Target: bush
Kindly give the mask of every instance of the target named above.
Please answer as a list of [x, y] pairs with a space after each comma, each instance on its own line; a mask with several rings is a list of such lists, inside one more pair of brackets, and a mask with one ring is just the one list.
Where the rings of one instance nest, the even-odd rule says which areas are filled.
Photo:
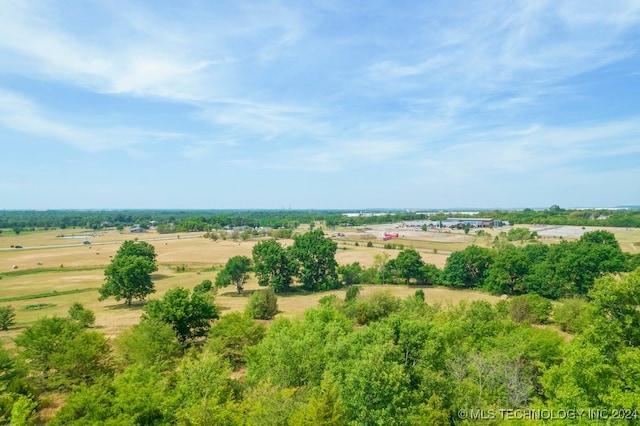
[[562, 331], [573, 333], [577, 333], [582, 331], [589, 325], [588, 304], [587, 300], [577, 297], [561, 300], [560, 302], [555, 308], [553, 312], [553, 319], [560, 327]]
[[388, 291], [380, 291], [373, 294], [369, 298], [358, 300], [355, 305], [354, 315], [357, 322], [362, 325], [379, 320], [386, 317], [400, 308], [400, 300], [394, 296]]
[[539, 295], [535, 294], [528, 294], [515, 297], [511, 300], [510, 313], [511, 319], [516, 322], [524, 322], [540, 324], [545, 323], [548, 321], [552, 309], [552, 305], [550, 301]]
[[247, 304], [245, 311], [246, 315], [254, 319], [262, 319], [266, 320], [271, 319], [278, 313], [277, 297], [271, 288], [269, 289], [253, 292]]
[[94, 325], [95, 319], [95, 314], [90, 310], [85, 309], [79, 302], [75, 302], [70, 308], [68, 312], [70, 319], [77, 322], [82, 328], [86, 328]]
[[0, 330], [7, 330], [15, 324], [15, 309], [11, 306], [6, 306], [4, 307], [0, 307]]
[[355, 300], [360, 293], [360, 289], [359, 286], [354, 285], [347, 287], [345, 298], [345, 302], [350, 302]]
[[213, 286], [212, 280], [206, 279], [199, 284], [194, 287], [193, 292], [196, 293], [196, 292], [201, 293], [208, 293], [212, 290]]

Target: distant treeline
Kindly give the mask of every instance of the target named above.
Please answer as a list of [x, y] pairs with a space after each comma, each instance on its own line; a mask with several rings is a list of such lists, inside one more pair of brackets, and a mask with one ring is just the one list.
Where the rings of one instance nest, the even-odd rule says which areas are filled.
[[[99, 229], [105, 227], [114, 227], [119, 228], [136, 225], [147, 227], [151, 224], [157, 225], [159, 232], [174, 232], [207, 231], [214, 229], [245, 227], [261, 227], [295, 229], [301, 224], [309, 224], [323, 221], [328, 228], [339, 226], [361, 226], [405, 221], [426, 220], [440, 221], [452, 216], [465, 216], [458, 213], [436, 212], [379, 212], [374, 215], [345, 216], [346, 211], [334, 210], [162, 210], [104, 210], [86, 211], [82, 210], [12, 211], [0, 211], [0, 229], [16, 229], [20, 231], [29, 229], [74, 228]], [[537, 224], [591, 226], [640, 227], [640, 209], [610, 210], [603, 209], [591, 210], [581, 210], [563, 209], [555, 205], [545, 210], [526, 209], [517, 211], [494, 210], [481, 212], [467, 217], [487, 217], [516, 224]]]

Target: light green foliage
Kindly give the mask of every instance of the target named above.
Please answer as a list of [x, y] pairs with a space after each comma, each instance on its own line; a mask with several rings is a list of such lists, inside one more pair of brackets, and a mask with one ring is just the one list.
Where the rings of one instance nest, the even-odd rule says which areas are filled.
[[219, 317], [219, 312], [212, 299], [208, 294], [200, 292], [195, 292], [190, 295], [190, 291], [182, 287], [178, 287], [167, 291], [162, 300], [152, 300], [145, 306], [143, 319], [151, 319], [161, 321], [171, 325], [179, 339], [183, 342], [191, 341], [197, 337], [204, 336], [208, 333], [212, 320]]
[[266, 328], [245, 315], [238, 312], [234, 312], [223, 316], [211, 327], [206, 345], [206, 349], [211, 352], [216, 354], [230, 363], [233, 368], [237, 368], [245, 363], [246, 348], [258, 344], [264, 337], [266, 333]]
[[330, 239], [325, 237], [321, 229], [308, 232], [302, 235], [294, 237], [294, 243], [290, 250], [291, 256], [297, 262], [298, 266], [296, 275], [304, 288], [311, 291], [323, 291], [337, 288], [340, 286], [337, 276], [337, 263], [335, 259], [335, 255], [337, 248], [337, 244]]
[[355, 301], [358, 296], [360, 293], [360, 287], [356, 285], [354, 285], [347, 287], [347, 288], [344, 301], [348, 303], [349, 302]]
[[251, 260], [245, 256], [234, 256], [228, 260], [223, 269], [217, 274], [215, 282], [215, 286], [219, 288], [222, 287], [226, 287], [231, 284], [235, 285], [238, 294], [242, 293], [244, 284], [248, 278], [251, 270]]
[[100, 295], [99, 300], [103, 300], [112, 296], [118, 301], [122, 299], [126, 300], [127, 305], [130, 305], [134, 298], [142, 300], [149, 294], [156, 292], [150, 274], [157, 270], [156, 255], [154, 246], [145, 242], [129, 241], [125, 241], [120, 247], [118, 251], [105, 271], [105, 282], [99, 291]]
[[249, 426], [273, 426], [290, 424], [289, 419], [299, 410], [303, 403], [304, 394], [297, 389], [293, 388], [281, 388], [267, 381], [263, 381], [251, 387], [244, 393], [241, 408], [243, 414], [241, 424]]
[[287, 291], [290, 287], [295, 270], [295, 265], [286, 250], [275, 239], [270, 239], [259, 242], [252, 248], [252, 256], [254, 264], [254, 270], [260, 286], [270, 286], [275, 293], [281, 293]]
[[357, 299], [355, 306], [355, 318], [358, 324], [367, 324], [374, 321], [377, 321], [387, 316], [396, 311], [400, 308], [400, 300], [394, 296], [388, 291], [378, 291], [365, 298]]
[[510, 301], [510, 316], [513, 321], [518, 322], [525, 322], [535, 324], [542, 324], [547, 322], [552, 310], [552, 305], [550, 301], [536, 294], [528, 294], [515, 297]]
[[337, 384], [333, 381], [329, 375], [325, 375], [321, 383], [320, 387], [315, 389], [315, 391], [304, 405], [300, 406], [292, 415], [289, 419], [289, 424], [299, 426], [311, 425], [330, 426], [337, 426], [346, 425], [346, 421], [344, 418], [345, 411]]
[[212, 352], [207, 352], [201, 356], [192, 358], [187, 356], [180, 365], [175, 374], [175, 390], [176, 400], [171, 404], [177, 407], [176, 417], [179, 424], [198, 424], [202, 425], [217, 424], [237, 424], [235, 409], [225, 409], [226, 402], [231, 402], [233, 391], [229, 377], [231, 373], [231, 367], [221, 358]]
[[245, 309], [245, 314], [252, 319], [257, 319], [268, 320], [274, 318], [278, 311], [277, 296], [271, 288], [265, 290], [252, 292]]
[[90, 310], [85, 309], [82, 304], [78, 302], [74, 302], [70, 308], [68, 312], [70, 319], [77, 322], [82, 328], [85, 328], [93, 326], [95, 321], [95, 314]]
[[353, 327], [351, 323], [343, 314], [331, 307], [320, 307], [313, 309], [307, 310], [303, 321], [278, 318], [271, 324], [265, 337], [258, 345], [247, 349], [248, 380], [252, 383], [257, 383], [265, 380], [281, 388], [287, 388], [308, 385], [319, 385], [322, 375], [331, 352], [330, 348], [332, 343], [339, 337], [349, 332]]
[[6, 331], [15, 324], [15, 309], [10, 306], [2, 306], [0, 309], [0, 330]]
[[110, 372], [110, 349], [106, 338], [100, 333], [87, 331], [71, 320], [54, 317], [41, 319], [25, 330], [15, 340], [16, 344], [21, 350], [21, 355], [29, 362], [34, 378], [40, 379], [43, 386], [50, 389], [69, 387], [70, 385], [96, 380], [99, 376]]
[[114, 378], [113, 383], [112, 413], [110, 417], [114, 420], [136, 424], [160, 424], [167, 423], [174, 418], [174, 411], [167, 401], [169, 395], [166, 377], [156, 369], [150, 368], [145, 368], [140, 365], [133, 365]]
[[29, 397], [24, 395], [18, 395], [16, 400], [12, 406], [10, 424], [13, 426], [29, 426], [35, 424], [35, 416], [38, 405], [36, 401]]
[[614, 342], [626, 346], [640, 347], [640, 267], [634, 271], [619, 278], [609, 276], [598, 279], [589, 293], [589, 297], [591, 301], [591, 312], [594, 327], [590, 334], [593, 342], [609, 349]]
[[130, 329], [123, 332], [114, 340], [115, 357], [119, 364], [126, 367], [130, 365], [137, 364], [147, 368], [154, 367], [162, 370], [170, 368], [182, 351], [181, 345], [173, 328], [168, 324], [159, 320], [148, 319], [141, 322]]
[[524, 241], [529, 240], [535, 238], [535, 235], [532, 234], [528, 228], [523, 228], [520, 227], [516, 228], [511, 228], [507, 233], [507, 239], [510, 241]]
[[559, 300], [557, 305], [553, 308], [553, 319], [555, 323], [559, 324], [562, 331], [573, 333], [577, 333], [581, 332], [587, 328], [590, 322], [589, 309], [588, 303], [584, 298], [575, 297]]

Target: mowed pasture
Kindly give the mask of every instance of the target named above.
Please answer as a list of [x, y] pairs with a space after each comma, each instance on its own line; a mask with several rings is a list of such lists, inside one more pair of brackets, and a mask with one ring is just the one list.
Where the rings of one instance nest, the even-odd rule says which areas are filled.
[[[104, 271], [123, 241], [137, 238], [153, 244], [158, 255], [159, 270], [152, 275], [157, 291], [148, 298], [161, 298], [168, 289], [180, 286], [190, 289], [206, 279], [214, 281], [219, 270], [230, 257], [237, 255], [251, 256], [251, 251], [258, 238], [246, 241], [218, 240], [203, 238], [202, 233], [160, 235], [154, 232], [132, 234], [126, 231], [68, 231], [53, 230], [24, 233], [16, 236], [4, 231], [0, 236], [0, 306], [13, 306], [16, 311], [16, 325], [10, 331], [0, 332], [0, 340], [9, 343], [22, 330], [43, 316], [65, 316], [70, 306], [77, 301], [96, 313], [96, 327], [110, 337], [139, 322], [143, 304], [135, 304], [130, 307], [112, 298], [98, 302], [98, 289], [104, 281]], [[432, 252], [440, 243], [459, 250], [473, 243], [488, 242], [489, 238], [480, 238], [457, 231], [445, 232], [430, 232], [412, 231], [391, 242], [418, 248], [424, 261], [442, 268], [449, 254]], [[394, 259], [399, 251], [367, 246], [346, 235], [338, 240], [336, 259], [340, 265], [358, 262], [365, 267], [373, 266], [376, 255], [386, 253]], [[280, 316], [294, 317], [317, 304], [321, 297], [334, 293], [340, 298], [344, 298], [344, 289], [331, 292], [305, 295], [301, 294], [279, 296]], [[452, 290], [444, 288], [424, 288], [427, 301], [441, 303], [478, 300], [496, 301], [495, 297], [481, 292]], [[260, 288], [253, 276], [246, 285], [244, 295], [239, 295], [230, 287], [219, 290], [216, 301], [223, 313], [244, 310], [249, 293]], [[619, 228], [614, 231], [624, 251], [635, 253], [640, 249], [640, 230]], [[362, 295], [381, 289], [385, 289], [402, 298], [414, 293], [417, 288], [404, 286], [363, 286]], [[280, 240], [284, 246], [292, 245], [292, 240]], [[22, 249], [11, 249], [9, 245], [22, 245]], [[81, 238], [58, 238], [62, 234]], [[86, 239], [92, 242], [89, 246], [81, 243]], [[372, 241], [381, 246], [380, 238]], [[491, 230], [497, 236], [498, 230]], [[15, 300], [1, 301], [8, 298]]]

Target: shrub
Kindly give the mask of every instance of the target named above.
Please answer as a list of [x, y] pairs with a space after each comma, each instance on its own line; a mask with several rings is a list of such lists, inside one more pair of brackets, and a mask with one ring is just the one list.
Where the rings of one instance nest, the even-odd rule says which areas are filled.
[[212, 290], [213, 286], [212, 280], [206, 279], [199, 284], [194, 287], [193, 292], [196, 293], [196, 292], [201, 293], [208, 293]]
[[358, 296], [360, 292], [360, 290], [359, 286], [354, 285], [347, 287], [345, 298], [345, 302], [350, 302], [355, 300]]
[[253, 292], [246, 306], [245, 312], [250, 318], [257, 319], [262, 319], [266, 320], [271, 319], [278, 313], [277, 297], [270, 287], [269, 289]]
[[552, 305], [550, 301], [539, 295], [535, 294], [528, 294], [515, 297], [511, 300], [510, 313], [511, 319], [516, 322], [524, 322], [541, 324], [547, 322], [549, 318], [552, 309]]
[[589, 324], [588, 305], [587, 301], [578, 297], [561, 300], [560, 302], [555, 308], [553, 312], [553, 319], [560, 327], [563, 332], [576, 333], [583, 331]]
[[68, 312], [70, 319], [77, 322], [82, 328], [86, 328], [92, 326], [95, 321], [95, 314], [90, 310], [84, 308], [83, 305], [78, 302], [74, 302], [74, 303], [70, 308]]
[[400, 307], [400, 300], [394, 296], [388, 291], [380, 291], [373, 294], [369, 297], [365, 299], [361, 299], [356, 302], [354, 315], [357, 322], [362, 325], [379, 320], [397, 311]]
[[15, 324], [15, 309], [11, 306], [6, 306], [4, 307], [0, 307], [0, 330], [7, 330]]

